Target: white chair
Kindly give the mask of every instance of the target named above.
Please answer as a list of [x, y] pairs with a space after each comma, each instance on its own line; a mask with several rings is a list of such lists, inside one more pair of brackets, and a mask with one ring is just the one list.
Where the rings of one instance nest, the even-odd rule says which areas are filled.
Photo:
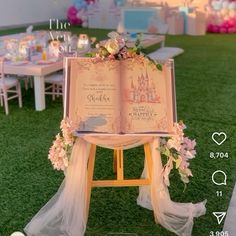
[[33, 88], [33, 82], [32, 77], [28, 76], [23, 76], [19, 75], [18, 77], [17, 75], [17, 79], [20, 81], [23, 81], [24, 82], [24, 86], [25, 90], [27, 90], [30, 88], [28, 87]]
[[54, 73], [45, 77], [45, 84], [48, 84], [48, 86], [45, 86], [45, 95], [52, 95], [52, 99], [55, 100], [56, 95], [57, 97], [62, 96], [63, 98], [63, 103], [64, 101], [64, 74], [62, 73]]
[[[20, 107], [22, 107], [22, 102], [21, 89], [19, 81], [16, 78], [12, 77], [5, 77], [4, 72], [4, 58], [0, 58], [0, 105], [5, 107], [5, 112], [7, 116], [9, 113], [8, 101], [15, 98], [18, 98], [19, 106]], [[8, 97], [9, 94], [11, 94], [12, 95]]]

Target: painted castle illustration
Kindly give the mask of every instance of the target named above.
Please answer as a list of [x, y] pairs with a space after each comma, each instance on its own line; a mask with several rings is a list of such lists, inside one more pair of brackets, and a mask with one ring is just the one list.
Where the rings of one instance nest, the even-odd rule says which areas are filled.
[[138, 76], [137, 83], [134, 83], [134, 81], [132, 79], [130, 88], [128, 91], [128, 98], [129, 102], [136, 103], [160, 103], [160, 96], [158, 95], [156, 87], [154, 83], [149, 77], [147, 71], [146, 74], [141, 74], [141, 76]]

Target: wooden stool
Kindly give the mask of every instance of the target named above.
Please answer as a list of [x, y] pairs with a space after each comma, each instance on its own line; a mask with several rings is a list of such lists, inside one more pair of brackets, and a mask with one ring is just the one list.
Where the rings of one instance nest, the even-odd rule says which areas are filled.
[[93, 144], [91, 146], [88, 162], [87, 177], [87, 217], [88, 219], [90, 201], [91, 195], [91, 191], [92, 187], [109, 187], [140, 186], [149, 185], [151, 184], [152, 172], [152, 168], [151, 149], [149, 144], [147, 143], [148, 144], [144, 144], [144, 148], [146, 167], [147, 165], [148, 178], [144, 179], [124, 179], [124, 175], [123, 154], [123, 150], [122, 148], [118, 148], [114, 149], [113, 170], [117, 175], [117, 179], [115, 180], [93, 180], [94, 166], [95, 164], [96, 146], [97, 145]]

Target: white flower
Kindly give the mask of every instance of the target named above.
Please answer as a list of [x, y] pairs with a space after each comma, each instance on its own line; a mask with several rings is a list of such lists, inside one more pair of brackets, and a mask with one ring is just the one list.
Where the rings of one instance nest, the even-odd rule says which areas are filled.
[[64, 166], [67, 168], [69, 164], [69, 161], [67, 157], [64, 157], [63, 160]]
[[117, 39], [121, 37], [122, 36], [118, 35], [120, 34], [114, 31], [110, 32], [109, 32], [107, 36], [112, 39]]
[[117, 54], [119, 52], [120, 48], [118, 41], [115, 39], [110, 39], [105, 43], [105, 47], [110, 54], [113, 55]]
[[178, 152], [181, 148], [181, 143], [178, 139], [178, 138], [173, 137], [167, 141], [167, 148], [171, 149], [172, 148], [176, 149]]

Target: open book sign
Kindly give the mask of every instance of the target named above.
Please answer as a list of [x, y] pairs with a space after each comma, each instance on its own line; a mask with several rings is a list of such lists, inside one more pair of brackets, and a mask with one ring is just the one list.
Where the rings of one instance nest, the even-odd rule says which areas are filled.
[[95, 61], [90, 58], [66, 58], [66, 75], [65, 116], [70, 118], [74, 124], [78, 126], [77, 133], [119, 134], [146, 134], [148, 133], [160, 135], [168, 135], [172, 133], [173, 125], [176, 120], [176, 113], [175, 90], [173, 61], [169, 61], [164, 65], [162, 71], [157, 70], [156, 66], [145, 58], [141, 57], [136, 59], [133, 58], [121, 60], [113, 60]]

